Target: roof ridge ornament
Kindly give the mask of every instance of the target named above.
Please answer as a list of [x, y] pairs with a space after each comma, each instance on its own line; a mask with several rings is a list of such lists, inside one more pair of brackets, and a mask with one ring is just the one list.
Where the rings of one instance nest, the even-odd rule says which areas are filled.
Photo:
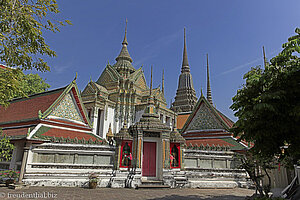
[[78, 73], [76, 71], [75, 73], [75, 77], [73, 81], [74, 83], [77, 79]]

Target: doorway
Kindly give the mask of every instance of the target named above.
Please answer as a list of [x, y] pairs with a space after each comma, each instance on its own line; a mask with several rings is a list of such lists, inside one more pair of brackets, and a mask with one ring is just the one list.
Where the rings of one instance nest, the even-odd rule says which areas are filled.
[[149, 177], [156, 177], [156, 142], [144, 142], [143, 145], [143, 155], [142, 172], [142, 176]]

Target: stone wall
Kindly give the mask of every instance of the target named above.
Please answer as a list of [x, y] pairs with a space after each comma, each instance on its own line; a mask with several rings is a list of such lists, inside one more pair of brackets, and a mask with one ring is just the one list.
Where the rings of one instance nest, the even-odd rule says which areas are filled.
[[[99, 174], [99, 178], [98, 187], [104, 187], [121, 188], [126, 187], [135, 188], [140, 185], [142, 176], [141, 169], [129, 169], [123, 168], [116, 171], [115, 164], [115, 147], [106, 145], [72, 144], [46, 143], [32, 146], [31, 145], [28, 155], [26, 167], [23, 182], [32, 186], [54, 186], [83, 187], [88, 186], [88, 177], [91, 173], [95, 173]], [[184, 170], [180, 169], [164, 169], [162, 172], [162, 177], [164, 184], [173, 188], [178, 187], [205, 188], [223, 188], [244, 187], [248, 186], [246, 171], [237, 168], [239, 160], [235, 158], [235, 153], [230, 151], [212, 151], [188, 149], [183, 149], [183, 162]]]
[[43, 143], [43, 144], [31, 146], [28, 155], [25, 174], [23, 181], [27, 184], [33, 186], [59, 186], [82, 187], [87, 186], [88, 182], [88, 177], [91, 173], [95, 173], [99, 174], [99, 187], [106, 187], [111, 184], [112, 179], [114, 172], [113, 168], [114, 164], [115, 148], [107, 145], [72, 144]]
[[210, 151], [204, 150], [184, 149], [184, 165], [185, 175], [187, 179], [187, 185], [184, 187], [199, 188], [223, 188], [246, 187], [249, 185], [246, 172], [242, 169], [238, 169], [239, 163], [239, 159], [236, 158], [236, 153], [229, 151]]

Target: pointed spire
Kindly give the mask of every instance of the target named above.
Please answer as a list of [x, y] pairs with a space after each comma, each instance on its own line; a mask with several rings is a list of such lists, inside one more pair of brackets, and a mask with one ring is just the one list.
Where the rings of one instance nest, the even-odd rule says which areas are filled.
[[133, 62], [132, 58], [131, 58], [127, 48], [128, 43], [127, 40], [127, 20], [126, 18], [125, 33], [124, 38], [122, 44], [122, 48], [120, 53], [116, 59], [115, 59], [117, 62], [114, 66], [117, 70], [123, 77], [127, 77], [127, 76], [135, 71], [135, 69], [132, 65], [131, 63]]
[[127, 17], [125, 23], [126, 23], [125, 28], [125, 33], [124, 38], [122, 44], [123, 45], [128, 45], [127, 38], [127, 21], [128, 23]]
[[182, 68], [182, 72], [188, 72], [190, 71], [189, 66], [187, 54], [186, 35], [186, 30], [184, 27], [184, 46], [183, 55]]
[[268, 64], [266, 57], [264, 45], [263, 48], [263, 56], [264, 62], [264, 66], [265, 68]]
[[150, 89], [150, 96], [152, 96], [152, 70], [153, 66], [151, 64], [151, 76]]
[[207, 99], [209, 103], [213, 105], [211, 93], [210, 80], [209, 72], [209, 68], [208, 53], [207, 56]]
[[148, 104], [144, 111], [144, 114], [147, 114], [142, 116], [146, 116], [148, 114], [153, 114], [157, 115], [157, 119], [159, 117], [157, 113], [155, 105], [154, 98], [152, 95], [152, 64], [151, 67], [151, 75], [150, 90], [150, 94], [148, 100]]
[[162, 92], [164, 96], [164, 70], [163, 68], [162, 79]]
[[122, 60], [126, 60], [130, 62], [131, 64], [133, 61], [129, 54], [127, 47], [128, 44], [127, 39], [127, 18], [126, 20], [125, 33], [124, 38], [122, 43], [122, 47], [121, 51], [119, 55], [116, 59], [116, 61]]
[[190, 72], [190, 68], [188, 63], [186, 41], [186, 31], [184, 28], [184, 41], [183, 58], [181, 70], [181, 75], [180, 73], [178, 84], [178, 88], [176, 93], [175, 100], [172, 105], [171, 110], [178, 112], [176, 113], [185, 112], [190, 112], [192, 111], [194, 106], [197, 102], [197, 99], [193, 84], [192, 76]]

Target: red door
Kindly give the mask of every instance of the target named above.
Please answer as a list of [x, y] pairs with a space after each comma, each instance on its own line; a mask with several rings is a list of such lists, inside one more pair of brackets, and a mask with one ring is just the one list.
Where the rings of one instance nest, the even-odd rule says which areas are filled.
[[143, 156], [142, 171], [142, 175], [144, 176], [151, 177], [155, 177], [156, 175], [156, 143], [154, 142], [144, 142], [143, 145]]

